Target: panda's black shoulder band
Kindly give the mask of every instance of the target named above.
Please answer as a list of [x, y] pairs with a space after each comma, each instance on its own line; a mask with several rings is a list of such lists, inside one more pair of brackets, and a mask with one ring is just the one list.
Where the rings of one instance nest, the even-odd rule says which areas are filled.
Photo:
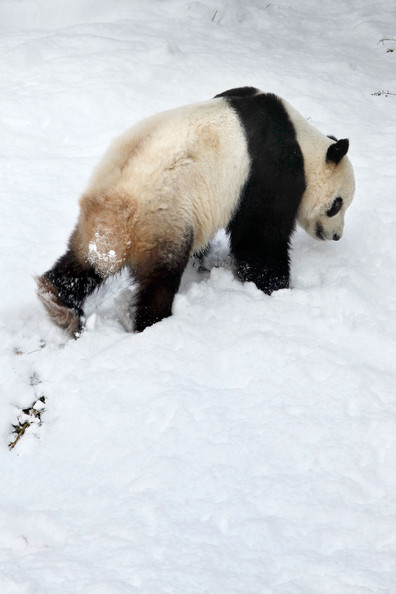
[[228, 90], [216, 95], [215, 98], [224, 97], [245, 97], [257, 95], [257, 94], [261, 92], [257, 89], [253, 87], [238, 87], [240, 88], [235, 88]]

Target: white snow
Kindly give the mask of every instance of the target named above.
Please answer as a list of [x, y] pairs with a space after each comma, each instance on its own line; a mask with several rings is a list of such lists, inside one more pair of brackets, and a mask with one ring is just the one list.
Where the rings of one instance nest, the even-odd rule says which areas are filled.
[[[0, 506], [0, 592], [6, 594], [348, 594], [393, 594], [396, 590], [396, 12], [395, 0], [324, 2], [313, 1], [207, 0], [98, 0], [2, 0], [0, 7], [0, 213], [1, 217]], [[107, 283], [87, 305], [88, 328], [78, 341], [69, 340], [50, 322], [36, 296], [33, 275], [45, 272], [63, 252], [78, 215], [78, 198], [109, 141], [138, 120], [159, 111], [208, 98], [228, 88], [250, 84], [283, 96], [324, 133], [348, 138], [358, 187], [341, 242], [317, 243], [299, 229], [293, 237], [292, 288], [269, 297], [235, 279], [226, 264], [201, 275], [191, 266], [186, 273], [171, 317], [136, 336], [123, 329], [129, 292], [126, 274]], [[9, 452], [13, 424], [44, 397], [46, 408]], [[213, 261], [227, 259], [224, 233], [219, 235]]]
[[99, 270], [104, 270], [109, 274], [113, 274], [119, 268], [119, 264], [121, 261], [114, 250], [109, 248], [109, 238], [97, 232], [95, 234], [95, 240], [90, 242], [88, 246], [88, 260], [95, 268], [98, 264]]

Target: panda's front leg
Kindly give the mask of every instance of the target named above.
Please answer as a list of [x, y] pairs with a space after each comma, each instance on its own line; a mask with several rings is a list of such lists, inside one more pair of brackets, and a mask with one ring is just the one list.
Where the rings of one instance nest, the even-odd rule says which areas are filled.
[[274, 290], [289, 288], [290, 278], [289, 236], [281, 236], [276, 237], [259, 233], [253, 232], [234, 242], [231, 234], [231, 250], [234, 260], [236, 275], [244, 282], [254, 282], [258, 288], [267, 294], [271, 294]]

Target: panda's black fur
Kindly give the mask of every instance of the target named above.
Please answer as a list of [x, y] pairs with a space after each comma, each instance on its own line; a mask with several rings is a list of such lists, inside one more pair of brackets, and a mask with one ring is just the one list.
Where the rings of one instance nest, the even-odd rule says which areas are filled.
[[276, 95], [257, 93], [257, 89], [250, 87], [240, 89], [233, 89], [219, 95], [224, 97], [238, 115], [245, 132], [250, 162], [249, 176], [241, 193], [239, 204], [227, 228], [230, 235], [231, 251], [235, 259], [238, 276], [244, 281], [253, 281], [257, 287], [267, 293], [289, 286], [289, 244], [291, 235], [294, 228], [298, 209], [305, 187], [304, 164], [302, 152], [296, 138], [296, 132], [284, 107]]
[[[315, 130], [287, 103], [275, 95], [249, 87], [222, 92], [209, 102], [197, 104], [155, 116], [128, 131], [110, 147], [81, 200], [80, 219], [70, 239], [67, 252], [38, 281], [38, 294], [54, 322], [75, 336], [82, 329], [84, 301], [104, 279], [124, 266], [128, 266], [138, 283], [138, 292], [131, 313], [135, 330], [139, 331], [171, 314], [173, 300], [190, 255], [203, 249], [221, 225], [227, 228], [236, 272], [242, 281], [253, 281], [265, 294], [289, 286], [290, 267], [289, 256], [290, 239], [297, 219], [311, 235], [325, 239], [341, 237], [344, 211], [352, 199], [354, 187], [353, 174], [348, 161], [345, 171], [337, 166], [348, 150], [348, 140], [334, 141]], [[326, 217], [334, 198], [345, 187], [346, 196], [342, 213], [329, 223]]]

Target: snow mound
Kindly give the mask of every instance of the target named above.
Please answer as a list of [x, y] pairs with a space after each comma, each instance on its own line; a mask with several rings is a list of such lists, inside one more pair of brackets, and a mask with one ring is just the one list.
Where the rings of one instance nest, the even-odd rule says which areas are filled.
[[[0, 9], [0, 86], [1, 244], [0, 509], [0, 591], [5, 594], [132, 594], [378, 594], [396, 591], [396, 323], [395, 90], [396, 47], [394, 2], [346, 1], [342, 6], [305, 0], [295, 3], [224, 0], [85, 1], [3, 0]], [[161, 110], [208, 98], [226, 89], [249, 84], [283, 96], [325, 133], [349, 138], [358, 188], [341, 242], [318, 243], [298, 229], [293, 240], [292, 288], [267, 297], [250, 284], [241, 285], [231, 273], [225, 234], [219, 234], [202, 273], [191, 264], [184, 275], [173, 316], [137, 335], [125, 332], [134, 291], [124, 273], [105, 283], [86, 305], [87, 329], [76, 342], [52, 325], [35, 295], [34, 275], [44, 273], [64, 251], [78, 214], [78, 198], [109, 141], [139, 119]], [[26, 428], [10, 452], [8, 445], [16, 440], [18, 424]]]

